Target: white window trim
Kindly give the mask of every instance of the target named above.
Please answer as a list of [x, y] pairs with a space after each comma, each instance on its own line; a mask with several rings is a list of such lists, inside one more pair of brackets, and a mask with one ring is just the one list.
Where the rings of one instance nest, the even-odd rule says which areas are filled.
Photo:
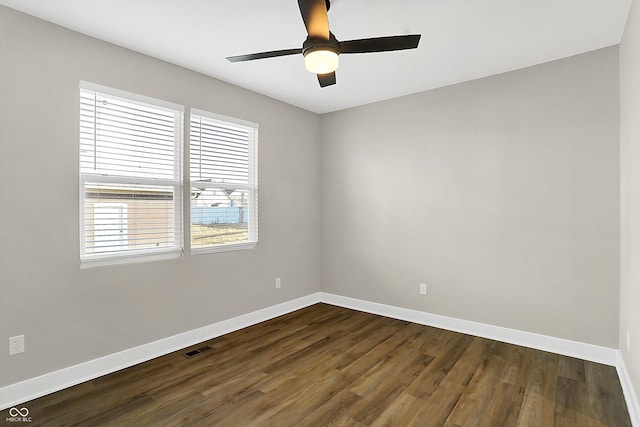
[[[80, 269], [93, 267], [146, 262], [177, 258], [184, 256], [183, 209], [183, 189], [182, 185], [183, 173], [184, 121], [184, 106], [166, 101], [113, 88], [85, 81], [80, 81], [79, 89], [103, 93], [133, 103], [148, 104], [177, 113], [175, 134], [176, 142], [174, 150], [176, 169], [172, 180], [158, 180], [139, 178], [128, 178], [115, 176], [107, 177], [98, 174], [80, 173], [79, 188], [80, 197], [79, 202], [80, 256]], [[87, 182], [101, 182], [162, 185], [173, 186], [174, 190], [174, 216], [175, 234], [178, 240], [175, 247], [166, 249], [141, 250], [134, 253], [92, 254], [83, 253], [86, 244], [85, 237], [85, 184]]]
[[[191, 108], [188, 122], [191, 123], [191, 114], [246, 127], [253, 129], [253, 137], [249, 144], [249, 181], [254, 185], [234, 184], [225, 184], [205, 182], [201, 182], [202, 188], [214, 188], [221, 189], [228, 188], [243, 189], [255, 192], [252, 198], [254, 202], [249, 207], [248, 214], [253, 220], [248, 222], [248, 242], [221, 244], [198, 248], [191, 247], [192, 229], [192, 225], [189, 210], [189, 224], [188, 231], [190, 254], [195, 255], [254, 249], [258, 247], [258, 197], [259, 193], [258, 188], [258, 137], [259, 125], [256, 123], [222, 115], [194, 108]], [[192, 184], [190, 172], [188, 176], [189, 193], [191, 192]], [[191, 142], [189, 139], [189, 147]]]
[[163, 100], [121, 90], [85, 81], [80, 81], [79, 88], [91, 91], [99, 92], [119, 98], [129, 102], [144, 104], [151, 104], [157, 107], [173, 111], [174, 110], [184, 113], [185, 109], [183, 105], [178, 104]]

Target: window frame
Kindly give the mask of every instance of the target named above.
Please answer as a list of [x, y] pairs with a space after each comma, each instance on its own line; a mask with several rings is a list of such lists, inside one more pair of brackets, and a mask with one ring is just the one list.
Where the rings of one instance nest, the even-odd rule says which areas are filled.
[[[78, 129], [79, 157], [78, 161], [79, 183], [79, 218], [80, 240], [80, 267], [85, 268], [97, 266], [125, 264], [176, 258], [183, 256], [184, 252], [183, 213], [183, 190], [182, 186], [184, 133], [184, 106], [166, 101], [84, 81], [80, 81], [78, 96], [78, 118], [81, 114], [80, 105], [83, 91], [95, 92], [130, 103], [162, 109], [175, 114], [173, 175], [172, 179], [162, 178], [146, 178], [131, 176], [111, 175], [83, 172], [81, 166], [81, 151], [80, 146], [82, 125], [79, 120]], [[174, 246], [157, 249], [128, 250], [109, 253], [86, 253], [85, 186], [87, 182], [102, 184], [123, 184], [171, 187], [173, 191], [173, 230], [175, 241]]]
[[[194, 248], [192, 231], [193, 223], [191, 216], [191, 199], [189, 205], [189, 223], [188, 232], [190, 248], [190, 253], [194, 255], [253, 249], [257, 248], [258, 244], [258, 142], [259, 124], [195, 108], [191, 108], [189, 118], [189, 174], [187, 175], [190, 195], [194, 188], [193, 184], [197, 182], [199, 188], [247, 190], [249, 194], [247, 213], [248, 241], [237, 243], [226, 243]], [[250, 132], [251, 136], [248, 141], [248, 184], [236, 184], [195, 181], [191, 179], [191, 124], [193, 116], [199, 116], [206, 119], [245, 128]]]

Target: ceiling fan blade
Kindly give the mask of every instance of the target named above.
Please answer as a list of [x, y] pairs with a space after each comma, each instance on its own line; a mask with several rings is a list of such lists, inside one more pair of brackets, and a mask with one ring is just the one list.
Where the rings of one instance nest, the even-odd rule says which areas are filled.
[[241, 55], [226, 57], [227, 60], [231, 62], [237, 62], [268, 58], [298, 54], [302, 54], [302, 49], [298, 48], [294, 48], [296, 49], [291, 49], [271, 51], [258, 53], [249, 54]]
[[344, 41], [340, 42], [340, 54], [361, 53], [366, 53], [390, 51], [413, 49], [418, 47], [421, 35], [419, 34], [412, 35], [408, 35], [381, 37]]
[[300, 11], [309, 37], [324, 40], [329, 40], [329, 27], [327, 11], [326, 0], [298, 0]]
[[336, 84], [336, 76], [335, 71], [330, 73], [324, 74], [317, 74], [318, 80], [320, 84], [320, 87], [324, 87]]

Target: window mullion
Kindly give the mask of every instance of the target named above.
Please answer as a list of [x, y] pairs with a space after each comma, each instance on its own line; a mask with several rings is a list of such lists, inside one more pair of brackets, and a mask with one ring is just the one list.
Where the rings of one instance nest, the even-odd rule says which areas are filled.
[[178, 179], [154, 179], [135, 177], [114, 176], [98, 174], [83, 173], [81, 175], [85, 181], [108, 183], [121, 184], [144, 185], [173, 185], [180, 182]]

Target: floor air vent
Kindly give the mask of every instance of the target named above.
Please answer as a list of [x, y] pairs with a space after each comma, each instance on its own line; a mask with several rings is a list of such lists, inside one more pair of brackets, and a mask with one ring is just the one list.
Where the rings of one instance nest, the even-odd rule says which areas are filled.
[[213, 348], [207, 345], [197, 349], [191, 350], [183, 354], [185, 358], [191, 358], [197, 355], [212, 349]]

